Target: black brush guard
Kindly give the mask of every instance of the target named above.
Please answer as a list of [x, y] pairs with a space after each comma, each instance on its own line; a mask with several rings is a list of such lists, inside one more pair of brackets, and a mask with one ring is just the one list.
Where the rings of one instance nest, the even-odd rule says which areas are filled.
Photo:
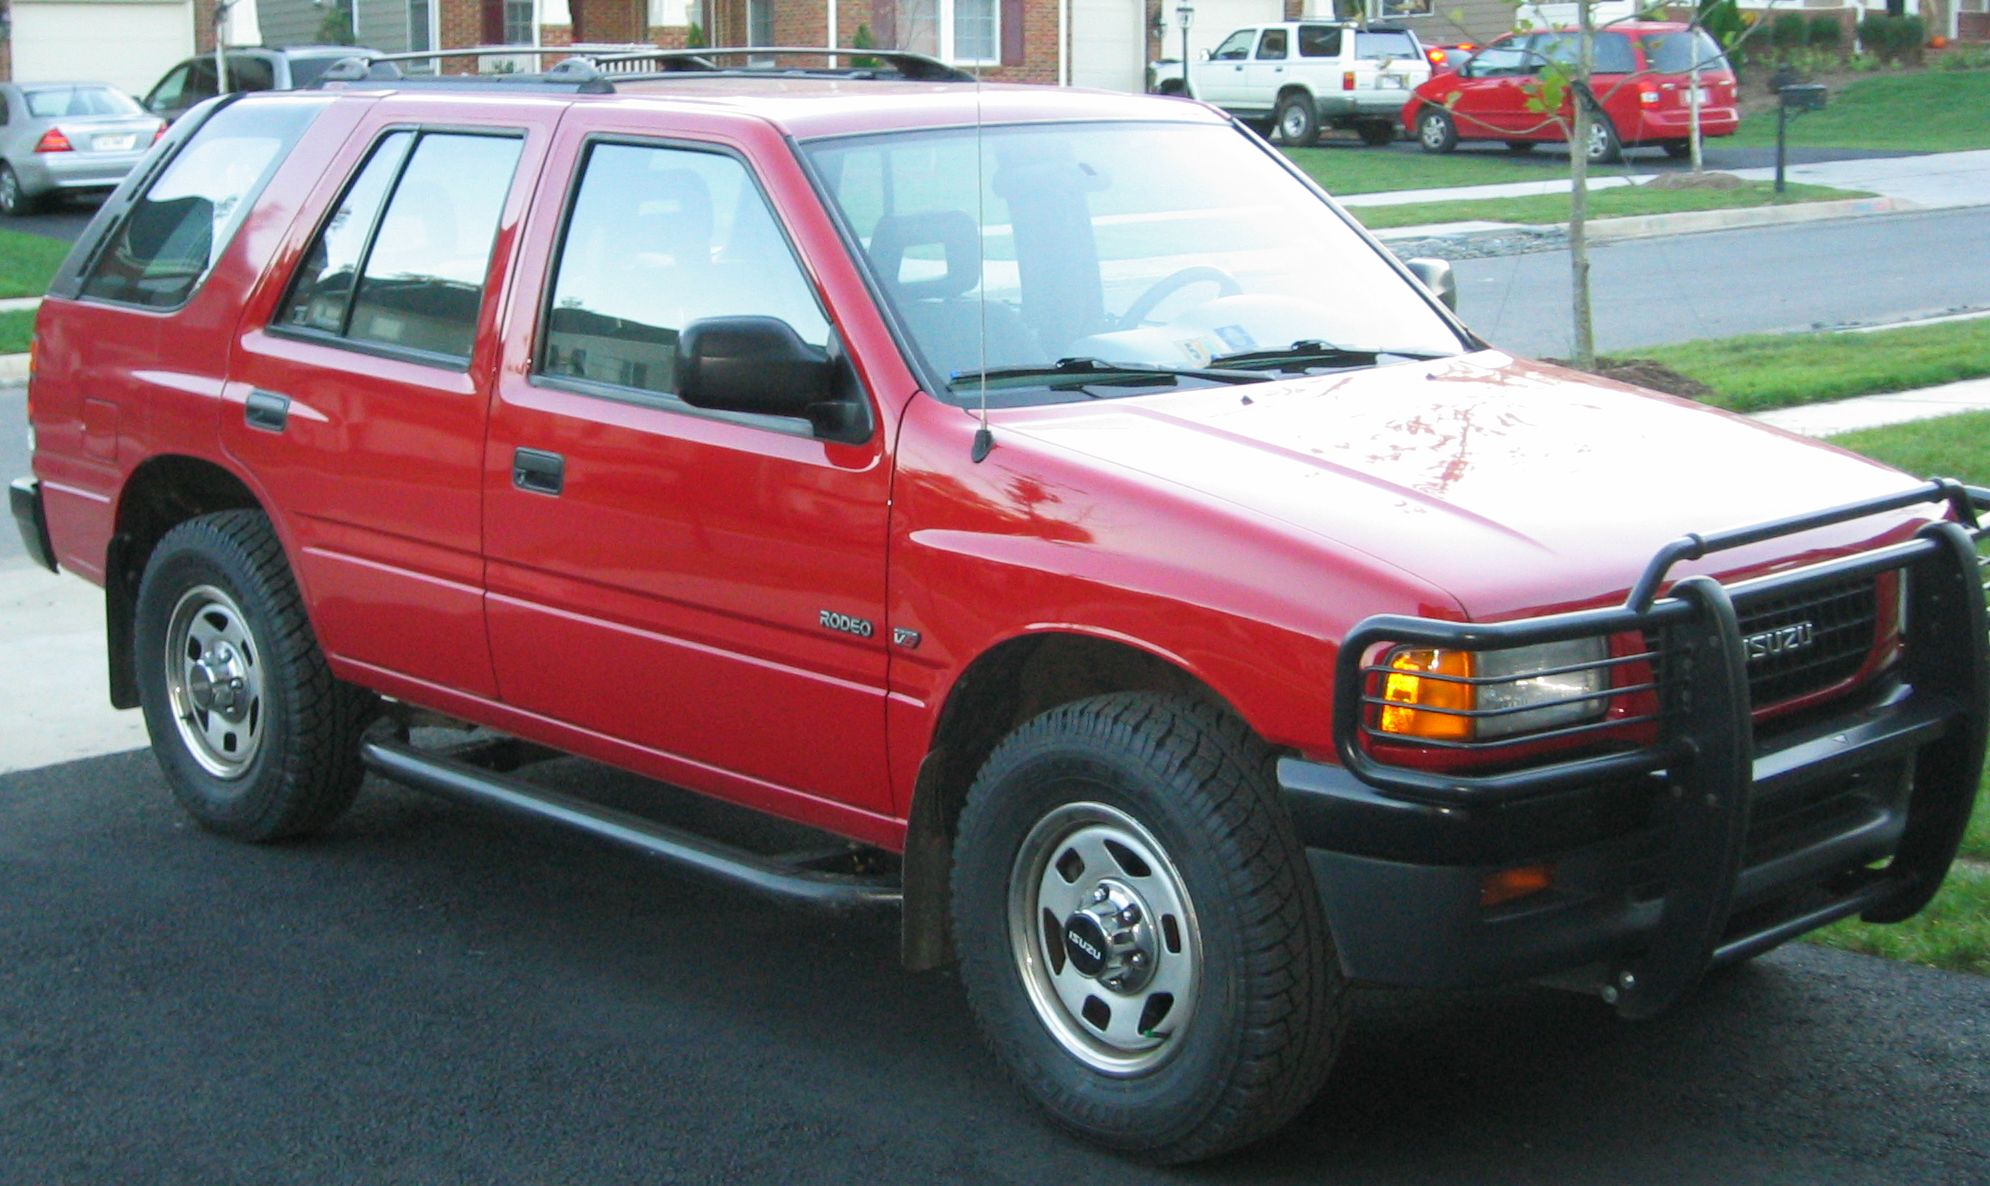
[[[1515, 810], [1544, 818], [1558, 798], [1576, 789], [1660, 783], [1672, 800], [1667, 834], [1644, 860], [1658, 896], [1636, 927], [1602, 939], [1630, 947], [1608, 957], [1600, 987], [1626, 1016], [1649, 1016], [1674, 1003], [1712, 966], [1739, 960], [1827, 922], [1856, 913], [1876, 922], [1899, 921], [1926, 906], [1955, 857], [1982, 769], [1990, 691], [1976, 509], [1990, 504], [1990, 492], [1939, 480], [1907, 492], [1743, 529], [1684, 537], [1659, 550], [1621, 606], [1484, 625], [1385, 614], [1364, 620], [1343, 644], [1336, 675], [1335, 732], [1342, 768], [1366, 787], [1354, 788], [1333, 768], [1289, 759], [1280, 765], [1289, 803], [1323, 821], [1326, 797], [1350, 805], [1366, 794], [1372, 820], [1403, 819], [1396, 856], [1446, 832], [1446, 819]], [[1371, 690], [1389, 671], [1368, 662], [1382, 643], [1474, 651], [1623, 635], [1664, 639], [1663, 709], [1640, 719], [1657, 739], [1630, 748], [1491, 773], [1443, 773], [1380, 761], [1365, 742], [1383, 737], [1370, 722], [1386, 700]], [[1738, 608], [1889, 571], [1903, 572], [1904, 647], [1883, 694], [1812, 727], [1785, 731], [1758, 750]], [[1884, 868], [1865, 858], [1832, 882], [1830, 899], [1757, 920], [1736, 893], [1832, 860], [1833, 852], [1794, 851], [1746, 864], [1752, 804], [1795, 788], [1892, 762], [1912, 779], [1903, 814], [1885, 835], [1899, 837]], [[1929, 502], [1948, 504], [1953, 520], [1927, 524], [1912, 540], [1728, 587], [1703, 575], [1682, 579], [1658, 596], [1673, 566], [1704, 555]], [[1378, 884], [1363, 907], [1394, 915], [1399, 929], [1417, 919], [1416, 907], [1389, 907], [1409, 883]], [[1621, 720], [1549, 731], [1566, 735], [1625, 726]], [[1560, 935], [1544, 946], [1576, 952], [1595, 949]], [[1532, 975], [1570, 970], [1530, 966]]]

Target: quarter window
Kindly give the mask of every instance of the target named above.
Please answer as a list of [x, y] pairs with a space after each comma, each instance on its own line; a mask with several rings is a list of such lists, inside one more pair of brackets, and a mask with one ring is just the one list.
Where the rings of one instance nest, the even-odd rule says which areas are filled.
[[744, 315], [770, 316], [786, 321], [803, 341], [824, 348], [830, 328], [768, 205], [743, 164], [728, 155], [692, 150], [602, 142], [591, 147], [560, 251], [546, 322], [539, 372], [665, 397], [675, 392], [676, 345], [683, 328], [702, 318]]
[[290, 328], [462, 362], [469, 358], [497, 225], [521, 145], [516, 136], [398, 131], [381, 140], [305, 256], [277, 320]]
[[92, 264], [81, 291], [84, 297], [157, 308], [175, 308], [189, 299], [217, 260], [289, 148], [324, 104], [322, 100], [240, 103], [216, 112], [133, 205]]

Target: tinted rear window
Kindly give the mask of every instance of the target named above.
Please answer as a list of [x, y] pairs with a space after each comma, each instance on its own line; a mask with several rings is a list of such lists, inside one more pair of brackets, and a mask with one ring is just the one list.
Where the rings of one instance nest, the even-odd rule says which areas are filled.
[[84, 297], [154, 308], [175, 308], [185, 303], [205, 278], [289, 149], [323, 106], [322, 102], [241, 102], [218, 111], [189, 139], [110, 233], [81, 287]]
[[38, 118], [56, 119], [60, 118], [105, 115], [139, 115], [143, 111], [134, 100], [111, 88], [99, 86], [41, 88], [23, 91], [30, 116]]
[[1415, 58], [1421, 56], [1416, 41], [1409, 33], [1400, 31], [1358, 31], [1355, 36], [1357, 57], [1363, 59], [1399, 58]]

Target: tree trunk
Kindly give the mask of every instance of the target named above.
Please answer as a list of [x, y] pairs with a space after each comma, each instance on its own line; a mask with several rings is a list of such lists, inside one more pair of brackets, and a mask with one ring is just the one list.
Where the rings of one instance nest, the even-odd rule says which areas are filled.
[[1589, 101], [1594, 45], [1593, 0], [1577, 0], [1580, 34], [1576, 76], [1571, 87], [1573, 117], [1570, 130], [1571, 203], [1569, 229], [1573, 325], [1572, 364], [1584, 370], [1594, 367], [1595, 353], [1589, 277], [1589, 259], [1586, 240], [1588, 145], [1593, 114]]

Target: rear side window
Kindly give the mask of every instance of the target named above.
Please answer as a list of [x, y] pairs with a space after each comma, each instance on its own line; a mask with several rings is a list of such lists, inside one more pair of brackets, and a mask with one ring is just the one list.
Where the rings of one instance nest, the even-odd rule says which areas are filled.
[[1283, 60], [1287, 55], [1287, 47], [1288, 39], [1286, 29], [1272, 29], [1265, 31], [1261, 38], [1256, 55], [1258, 59], [1268, 59]]
[[1341, 54], [1342, 36], [1342, 27], [1322, 25], [1301, 25], [1298, 31], [1299, 52], [1301, 57], [1314, 57], [1337, 58]]
[[[1635, 56], [1629, 38], [1623, 34], [1606, 32], [1595, 34], [1593, 68], [1595, 74], [1631, 74], [1637, 71]], [[1545, 61], [1570, 66], [1579, 62], [1580, 46], [1578, 33], [1535, 34], [1531, 39], [1531, 48], [1537, 56], [1536, 62]]]
[[227, 61], [228, 75], [228, 86], [231, 91], [255, 92], [276, 89], [273, 65], [269, 60], [253, 57], [238, 57], [230, 56]]
[[307, 252], [276, 320], [278, 326], [465, 363], [470, 355], [496, 228], [522, 144], [516, 135], [398, 131], [382, 138]]
[[184, 145], [109, 235], [82, 284], [82, 297], [159, 309], [179, 308], [192, 296], [223, 251], [292, 144], [324, 105], [320, 102], [235, 104], [219, 111]]

